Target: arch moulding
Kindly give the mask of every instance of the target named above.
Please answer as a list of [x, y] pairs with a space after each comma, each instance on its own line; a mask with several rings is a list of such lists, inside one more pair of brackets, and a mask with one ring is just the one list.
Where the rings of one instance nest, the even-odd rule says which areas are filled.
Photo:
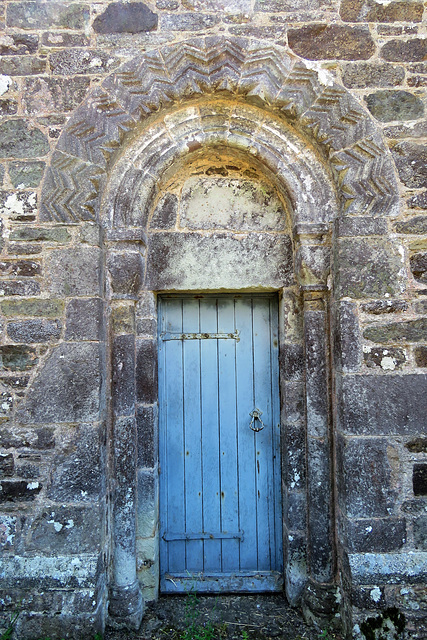
[[[111, 461], [110, 471], [112, 539], [109, 590], [110, 621], [119, 626], [139, 626], [144, 607], [137, 570], [137, 494], [145, 476], [137, 469], [137, 402], [156, 408], [156, 391], [148, 392], [142, 402], [137, 390], [138, 339], [132, 333], [115, 329], [114, 318], [126, 302], [133, 327], [138, 304], [152, 305], [145, 319], [156, 316], [150, 292], [168, 289], [158, 282], [145, 285], [147, 232], [145, 215], [180, 162], [210, 145], [253, 158], [289, 203], [296, 284], [303, 320], [299, 338], [292, 345], [284, 335], [281, 346], [285, 359], [301, 350], [305, 407], [303, 443], [307, 453], [301, 468], [303, 492], [308, 505], [307, 521], [296, 528], [303, 536], [286, 536], [285, 582], [289, 600], [296, 604], [303, 594], [307, 615], [322, 615], [326, 601], [335, 601], [337, 567], [334, 526], [334, 487], [332, 457], [332, 372], [329, 339], [331, 296], [331, 247], [339, 233], [338, 220], [398, 215], [398, 193], [392, 160], [376, 126], [358, 102], [326, 72], [269, 43], [243, 39], [211, 37], [191, 40], [151, 51], [132, 60], [94, 89], [68, 122], [54, 152], [44, 180], [40, 210], [40, 221], [64, 224], [90, 222], [101, 227], [107, 286], [101, 285], [99, 297], [106, 297], [113, 320], [108, 332], [107, 349], [111, 381], [111, 401], [106, 408]], [[155, 332], [144, 346], [145, 388], [155, 388]], [[284, 372], [281, 384], [285, 396], [287, 379]], [[291, 446], [291, 436], [285, 436], [284, 447]]]

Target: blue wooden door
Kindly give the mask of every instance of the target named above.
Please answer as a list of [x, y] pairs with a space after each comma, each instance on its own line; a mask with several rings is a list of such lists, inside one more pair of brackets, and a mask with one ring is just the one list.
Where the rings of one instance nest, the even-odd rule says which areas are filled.
[[199, 591], [269, 591], [282, 589], [282, 552], [278, 362], [278, 308], [276, 295], [236, 295], [176, 297], [172, 295], [161, 297], [159, 312], [160, 492], [160, 547], [161, 591], [178, 592], [194, 587]]

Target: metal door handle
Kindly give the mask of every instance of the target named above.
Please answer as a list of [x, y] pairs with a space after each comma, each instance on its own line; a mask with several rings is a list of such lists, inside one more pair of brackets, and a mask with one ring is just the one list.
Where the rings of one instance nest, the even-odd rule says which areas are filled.
[[[249, 426], [251, 430], [255, 431], [253, 432], [258, 432], [264, 429], [266, 427], [261, 419], [262, 411], [258, 410], [260, 409], [255, 408], [252, 412], [251, 410], [250, 415], [252, 419]], [[255, 426], [255, 421], [258, 420], [261, 426]]]

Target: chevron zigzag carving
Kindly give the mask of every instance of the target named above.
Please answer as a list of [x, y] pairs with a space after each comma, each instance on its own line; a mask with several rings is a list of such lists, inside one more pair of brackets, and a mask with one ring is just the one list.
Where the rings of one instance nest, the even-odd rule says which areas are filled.
[[346, 90], [320, 75], [316, 70], [285, 50], [262, 42], [254, 43], [242, 38], [207, 37], [165, 46], [134, 59], [104, 81], [75, 112], [58, 142], [57, 150], [67, 154], [68, 162], [55, 153], [42, 191], [42, 214], [44, 219], [73, 222], [82, 219], [97, 219], [100, 179], [109, 169], [117, 151], [125, 144], [126, 135], [149, 115], [174, 102], [181, 102], [194, 97], [222, 93], [239, 96], [266, 109], [272, 110], [308, 135], [332, 165], [346, 210], [362, 213], [368, 209], [379, 215], [388, 213], [397, 188], [390, 158], [382, 142], [367, 153], [362, 143], [375, 128], [370, 118]]

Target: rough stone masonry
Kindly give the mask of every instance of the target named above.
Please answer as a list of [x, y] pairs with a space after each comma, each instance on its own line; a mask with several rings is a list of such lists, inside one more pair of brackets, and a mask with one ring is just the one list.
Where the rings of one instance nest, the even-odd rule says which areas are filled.
[[0, 6], [0, 332], [0, 628], [21, 603], [15, 638], [84, 638], [109, 626], [138, 628], [146, 605], [159, 594], [159, 496], [157, 361], [157, 293], [278, 291], [280, 316], [279, 328], [284, 575], [284, 596], [313, 623], [340, 629], [346, 639], [427, 638], [427, 138], [426, 105], [427, 70], [426, 3], [420, 0], [170, 0], [120, 2], [103, 0], [3, 0]]

